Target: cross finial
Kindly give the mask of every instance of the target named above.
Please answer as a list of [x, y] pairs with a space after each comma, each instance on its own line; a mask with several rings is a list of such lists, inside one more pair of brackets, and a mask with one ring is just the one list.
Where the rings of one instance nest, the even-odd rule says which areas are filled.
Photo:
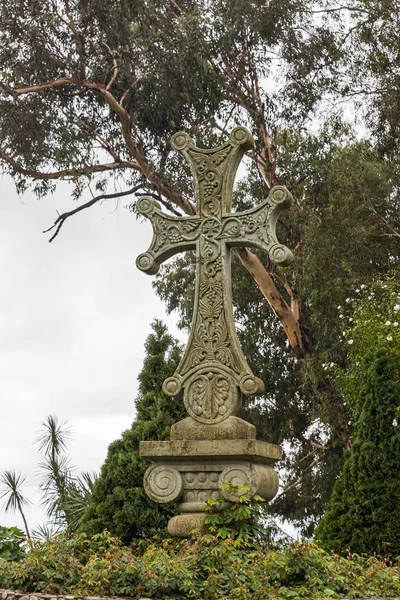
[[195, 184], [195, 192], [197, 212], [200, 216], [213, 215], [220, 215], [224, 212], [230, 212], [232, 207], [232, 191], [236, 172], [244, 152], [254, 147], [254, 141], [249, 131], [243, 127], [237, 127], [231, 133], [227, 142], [214, 149], [202, 149], [197, 147], [192, 139], [185, 133], [180, 132], [174, 135], [171, 141], [172, 147], [183, 154], [190, 166]]
[[230, 247], [235, 246], [252, 246], [267, 251], [272, 261], [286, 265], [292, 258], [291, 252], [276, 239], [275, 228], [278, 216], [282, 209], [291, 205], [291, 194], [282, 186], [274, 187], [265, 201], [253, 209], [239, 213], [231, 213], [232, 193], [235, 173], [245, 150], [254, 144], [251, 134], [243, 127], [235, 128], [226, 143], [212, 150], [199, 149], [186, 133], [176, 133], [172, 140], [173, 147], [181, 152], [188, 161], [194, 176], [198, 216], [177, 218], [165, 215], [153, 199], [145, 197], [138, 201], [138, 210], [152, 221], [154, 232], [153, 240], [148, 252], [138, 256], [137, 266], [147, 273], [155, 273], [164, 260], [182, 250], [195, 249], [197, 261], [195, 302], [191, 334], [184, 355], [175, 374], [164, 382], [163, 388], [166, 394], [173, 396], [183, 395], [185, 405], [192, 419], [204, 423], [218, 423], [237, 413], [241, 404], [242, 395], [254, 395], [263, 392], [263, 382], [253, 375], [240, 347], [233, 320], [230, 274]]

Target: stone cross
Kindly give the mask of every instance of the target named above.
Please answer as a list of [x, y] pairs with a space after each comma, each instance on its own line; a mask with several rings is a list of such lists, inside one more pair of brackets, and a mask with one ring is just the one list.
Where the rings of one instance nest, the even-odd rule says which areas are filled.
[[280, 456], [280, 447], [256, 441], [254, 427], [236, 416], [241, 406], [243, 396], [256, 395], [263, 391], [263, 382], [253, 375], [240, 347], [234, 324], [231, 293], [230, 248], [241, 246], [253, 247], [266, 252], [274, 263], [285, 265], [292, 261], [292, 252], [277, 241], [275, 229], [280, 212], [291, 205], [292, 196], [282, 185], [272, 188], [266, 200], [250, 210], [232, 213], [232, 192], [235, 175], [243, 154], [254, 145], [251, 134], [244, 127], [236, 127], [227, 142], [214, 149], [199, 149], [188, 135], [180, 132], [172, 137], [172, 147], [183, 154], [190, 166], [194, 178], [197, 215], [192, 217], [175, 217], [164, 214], [156, 200], [145, 196], [137, 202], [138, 211], [151, 220], [153, 227], [153, 239], [148, 250], [137, 258], [137, 267], [146, 273], [155, 274], [165, 260], [184, 250], [196, 250], [196, 269], [195, 300], [192, 327], [187, 347], [175, 374], [164, 382], [163, 389], [167, 395], [183, 398], [189, 418], [172, 426], [170, 442], [141, 442], [140, 454], [156, 461], [145, 474], [145, 488], [149, 496], [158, 502], [181, 501], [177, 509], [182, 513], [170, 521], [169, 530], [172, 535], [185, 536], [205, 517], [200, 511], [208, 497], [224, 495], [229, 499], [229, 492], [219, 489], [225, 482], [249, 486], [252, 494], [258, 493], [270, 500], [277, 492], [277, 477], [271, 466]]

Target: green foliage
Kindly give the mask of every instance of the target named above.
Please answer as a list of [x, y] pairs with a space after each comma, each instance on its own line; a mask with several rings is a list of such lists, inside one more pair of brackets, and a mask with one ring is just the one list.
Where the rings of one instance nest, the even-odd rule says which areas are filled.
[[121, 438], [111, 444], [99, 478], [94, 487], [93, 495], [81, 526], [81, 530], [91, 534], [101, 532], [106, 529], [118, 536], [126, 543], [134, 539], [165, 533], [166, 523], [173, 513], [172, 505], [161, 505], [149, 500], [143, 488], [143, 475], [150, 462], [139, 456], [139, 441], [144, 440], [168, 440], [171, 425], [184, 417], [183, 402], [166, 397], [162, 391], [162, 382], [174, 373], [180, 359], [181, 349], [178, 343], [167, 332], [166, 326], [156, 319], [152, 325], [153, 332], [148, 337], [145, 347], [146, 353], [142, 370], [139, 376], [139, 395], [136, 401], [137, 417], [131, 428], [123, 433]]
[[234, 502], [227, 501], [222, 497], [218, 499], [213, 498], [209, 498], [206, 504], [205, 511], [207, 515], [204, 523], [208, 532], [203, 536], [207, 539], [217, 539], [221, 540], [232, 539], [234, 548], [254, 549], [259, 542], [271, 541], [272, 533], [270, 529], [262, 521], [263, 515], [260, 509], [264, 500], [259, 496], [249, 497], [248, 493], [250, 489], [247, 485], [239, 487], [227, 482], [223, 486], [234, 500]]
[[[355, 430], [352, 446], [345, 459], [343, 472], [334, 487], [333, 493], [325, 514], [317, 530], [317, 537], [325, 548], [344, 553], [348, 548], [353, 552], [396, 556], [400, 556], [400, 523], [398, 517], [400, 509], [400, 475], [398, 466], [400, 453], [400, 429], [398, 419], [400, 415], [400, 345], [394, 353], [392, 346], [388, 351], [381, 347], [379, 336], [376, 340], [377, 349], [360, 364], [359, 380], [361, 384], [355, 408]], [[379, 318], [375, 320], [372, 315], [372, 329], [379, 324]], [[364, 354], [364, 349], [360, 348], [359, 354]]]
[[25, 556], [25, 552], [21, 546], [25, 539], [25, 533], [16, 527], [12, 527], [8, 528], [0, 526], [0, 559], [3, 559], [7, 561], [15, 561], [20, 560]]
[[293, 543], [281, 550], [273, 550], [262, 544], [253, 549], [238, 547], [230, 537], [223, 539], [209, 535], [199, 536], [187, 541], [165, 540], [157, 544], [150, 544], [143, 552], [137, 545], [129, 549], [106, 532], [90, 538], [82, 534], [69, 538], [61, 535], [46, 543], [35, 542], [29, 554], [20, 563], [0, 561], [0, 586], [4, 588], [21, 589], [28, 593], [33, 591], [54, 594], [73, 594], [77, 596], [114, 596], [182, 599], [231, 600], [301, 598], [350, 598], [376, 596], [383, 597], [398, 596], [400, 591], [400, 567], [369, 558], [354, 555], [344, 558], [327, 553], [313, 543]]
[[[190, 189], [184, 170], [171, 154], [167, 140], [179, 129], [217, 141], [222, 123], [234, 120], [249, 124], [256, 131], [258, 151], [265, 145], [260, 124], [264, 119], [267, 131], [272, 132], [282, 123], [292, 128], [308, 126], [307, 118], [326, 98], [347, 99], [360, 98], [367, 114], [368, 124], [387, 152], [396, 149], [399, 137], [397, 29], [395, 0], [388, 0], [384, 5], [366, 0], [352, 0], [341, 8], [331, 0], [314, 2], [303, 0], [294, 4], [286, 0], [266, 2], [185, 0], [176, 5], [159, 0], [130, 4], [121, 0], [93, 0], [89, 7], [80, 0], [70, 1], [68, 21], [64, 19], [53, 2], [27, 3], [23, 0], [3, 0], [0, 15], [0, 108], [0, 142], [5, 155], [3, 168], [13, 174], [21, 192], [31, 183], [39, 196], [53, 189], [57, 179], [71, 179], [77, 196], [87, 189], [88, 180], [97, 176], [93, 169], [98, 163], [97, 144], [106, 140], [101, 147], [122, 163], [117, 176], [128, 169], [124, 161], [135, 159], [121, 135], [119, 119], [97, 92], [106, 87], [128, 112], [138, 149], [164, 180], [187, 193]], [[53, 179], [36, 179], [33, 171], [47, 169], [60, 174]], [[113, 172], [96, 179], [97, 189], [104, 189]], [[49, 83], [45, 89], [26, 90], [28, 85]], [[278, 91], [271, 84], [278, 69], [280, 77]], [[140, 175], [131, 169], [127, 179], [137, 182]], [[66, 83], [51, 87], [50, 82], [61, 79]], [[118, 72], [113, 79], [114, 58], [118, 65]], [[13, 89], [22, 89], [26, 93], [14, 96]]]
[[42, 505], [46, 508], [46, 512], [50, 522], [34, 531], [37, 537], [46, 539], [51, 535], [64, 529], [69, 533], [75, 531], [89, 502], [96, 478], [95, 474], [84, 472], [78, 477], [73, 474], [74, 469], [71, 465], [67, 449], [68, 440], [71, 436], [71, 432], [66, 422], [60, 423], [56, 416], [50, 415], [42, 422], [42, 432], [35, 441], [39, 446], [39, 450], [45, 455], [40, 463], [41, 480], [39, 486], [42, 497]]
[[347, 297], [344, 304], [337, 307], [339, 317], [342, 323], [342, 334], [343, 344], [346, 349], [347, 357], [346, 370], [332, 363], [332, 367], [324, 366], [332, 369], [336, 381], [344, 400], [354, 408], [357, 403], [359, 392], [363, 382], [365, 361], [372, 353], [379, 349], [387, 356], [398, 357], [400, 353], [400, 290], [398, 281], [392, 278], [377, 280], [368, 285], [362, 284]]
[[[397, 1], [349, 0], [343, 7], [332, 0], [254, 0], [200, 0], [129, 2], [122, 0], [70, 0], [67, 20], [53, 1], [2, 0], [0, 12], [0, 158], [4, 170], [13, 176], [20, 192], [31, 185], [38, 196], [54, 190], [57, 180], [71, 180], [75, 198], [92, 188], [103, 192], [111, 182], [141, 185], [172, 209], [177, 195], [194, 196], [188, 167], [170, 148], [169, 139], [179, 128], [189, 133], [198, 143], [214, 145], [223, 139], [224, 131], [239, 123], [249, 126], [256, 138], [255, 164], [263, 165], [272, 151], [272, 163], [265, 168], [291, 189], [296, 201], [291, 214], [281, 224], [280, 239], [295, 251], [295, 265], [289, 269], [276, 269], [262, 256], [285, 301], [299, 303], [301, 333], [309, 356], [296, 371], [282, 328], [246, 272], [236, 263], [233, 273], [235, 317], [242, 330], [241, 340], [252, 368], [265, 382], [265, 395], [245, 407], [246, 417], [257, 423], [260, 439], [285, 444], [285, 457], [281, 466], [286, 492], [274, 501], [275, 512], [301, 526], [309, 535], [326, 504], [352, 432], [352, 415], [340, 396], [337, 379], [321, 366], [332, 362], [344, 369], [347, 357], [339, 338], [341, 325], [336, 307], [358, 286], [399, 270], [399, 160], [386, 161], [399, 150], [400, 130]], [[136, 515], [143, 498], [129, 514], [122, 468], [116, 457], [137, 446], [139, 424], [132, 435], [127, 433], [111, 451], [117, 486], [102, 483], [102, 507], [111, 530], [114, 510], [119, 523]], [[157, 288], [171, 310], [179, 305], [185, 326], [190, 322], [193, 258], [189, 257], [166, 268], [166, 281]], [[237, 206], [251, 206], [266, 196], [266, 186], [253, 167], [237, 192]], [[355, 103], [357, 110], [345, 110], [363, 123], [368, 141], [357, 142], [357, 134], [342, 124], [335, 101]], [[325, 120], [328, 99], [329, 117], [317, 134], [306, 134], [316, 127], [309, 117], [320, 107]], [[132, 474], [137, 465], [137, 458], [124, 461], [134, 490], [141, 486]], [[113, 489], [114, 499], [106, 509], [105, 497]], [[104, 101], [105, 89], [113, 96], [114, 104]], [[126, 111], [130, 123], [120, 123], [121, 112]], [[98, 164], [110, 155], [106, 171]], [[121, 131], [133, 135], [128, 145]], [[271, 84], [279, 72], [278, 86]]]

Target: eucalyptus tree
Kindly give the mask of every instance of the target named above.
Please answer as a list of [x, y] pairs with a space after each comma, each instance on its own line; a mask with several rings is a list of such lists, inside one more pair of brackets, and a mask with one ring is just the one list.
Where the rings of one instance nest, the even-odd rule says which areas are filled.
[[[52, 241], [69, 218], [101, 201], [147, 193], [153, 195], [173, 214], [195, 214], [189, 171], [170, 149], [169, 139], [178, 129], [188, 132], [199, 143], [215, 146], [235, 123], [247, 125], [255, 135], [255, 151], [249, 153], [249, 174], [238, 188], [237, 203], [250, 206], [265, 196], [268, 188], [279, 182], [289, 185], [296, 201], [279, 237], [295, 251], [294, 269], [276, 269], [246, 249], [239, 250], [234, 281], [238, 324], [248, 330], [246, 351], [267, 384], [263, 401], [249, 407], [255, 418], [264, 413], [263, 428], [266, 439], [290, 442], [287, 463], [290, 467], [280, 510], [304, 520], [306, 513], [319, 515], [341, 463], [341, 452], [350, 444], [351, 420], [321, 364], [340, 351], [337, 306], [345, 300], [348, 290], [360, 280], [395, 269], [398, 259], [398, 163], [382, 161], [394, 156], [400, 142], [398, 16], [396, 0], [380, 3], [352, 0], [343, 5], [330, 0], [230, 0], [151, 0], [142, 3], [119, 0], [3, 0], [0, 12], [0, 160], [4, 170], [13, 176], [20, 193], [30, 186], [39, 197], [56, 189], [58, 181], [70, 181], [73, 200], [80, 201], [58, 216], [48, 232]], [[166, 267], [167, 281], [156, 288], [172, 309], [178, 299], [186, 324], [191, 290], [191, 257]], [[346, 132], [337, 115], [342, 105], [356, 108], [370, 142], [357, 147], [354, 133]], [[317, 136], [310, 134], [316, 110], [322, 123], [330, 115]], [[367, 259], [357, 260], [365, 251]]]

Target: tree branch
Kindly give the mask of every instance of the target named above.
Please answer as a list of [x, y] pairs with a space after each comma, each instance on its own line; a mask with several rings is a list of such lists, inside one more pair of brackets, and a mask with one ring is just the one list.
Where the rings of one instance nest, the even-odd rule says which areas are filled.
[[111, 50], [107, 43], [103, 42], [102, 41], [103, 44], [107, 49], [113, 61], [114, 70], [113, 68], [113, 74], [109, 82], [106, 87], [107, 92], [111, 87], [115, 81], [118, 75], [118, 64], [114, 54]]
[[4, 152], [0, 150], [0, 157], [11, 165], [19, 173], [35, 179], [51, 180], [52, 179], [61, 179], [65, 177], [76, 177], [96, 172], [112, 171], [112, 170], [129, 168], [142, 171], [137, 163], [131, 161], [127, 161], [110, 163], [90, 165], [75, 169], [68, 169], [47, 173], [25, 168]]
[[117, 198], [133, 194], [143, 186], [143, 181], [142, 183], [137, 184], [131, 189], [124, 192], [119, 192], [111, 194], [102, 194], [93, 198], [89, 201], [82, 205], [70, 211], [61, 214], [57, 218], [53, 225], [48, 229], [43, 231], [44, 234], [56, 228], [55, 232], [49, 240], [50, 244], [57, 236], [61, 228], [64, 224], [67, 219], [81, 211], [86, 209], [98, 202], [105, 199], [110, 199]]
[[238, 257], [246, 269], [250, 272], [261, 291], [269, 303], [275, 314], [280, 321], [287, 337], [296, 359], [304, 358], [306, 351], [303, 341], [299, 322], [281, 294], [275, 284], [273, 280], [256, 255], [251, 252], [246, 248], [241, 248], [236, 250]]
[[143, 174], [147, 178], [149, 182], [155, 186], [159, 193], [178, 206], [187, 214], [192, 215], [196, 215], [196, 210], [192, 203], [185, 197], [167, 186], [161, 181], [156, 171], [151, 168], [148, 162], [136, 144], [132, 136], [130, 116], [127, 110], [123, 108], [110, 91], [106, 89], [106, 85], [87, 81], [76, 81], [72, 78], [61, 78], [32, 86], [10, 90], [10, 93], [16, 98], [21, 95], [67, 85], [74, 85], [88, 89], [92, 89], [102, 96], [110, 108], [117, 116], [120, 122], [122, 135], [129, 150]]
[[302, 476], [300, 477], [294, 482], [285, 487], [282, 491], [277, 497], [277, 499], [279, 498], [288, 492], [292, 489], [297, 487], [302, 481], [306, 472], [310, 470], [320, 462], [321, 458], [322, 457], [317, 457], [311, 464], [306, 467], [304, 471]]

